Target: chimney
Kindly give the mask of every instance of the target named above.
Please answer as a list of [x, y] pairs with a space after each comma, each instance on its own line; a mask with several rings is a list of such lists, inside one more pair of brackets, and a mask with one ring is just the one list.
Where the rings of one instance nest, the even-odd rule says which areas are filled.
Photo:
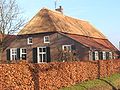
[[58, 6], [60, 7], [56, 9], [55, 10], [62, 13], [63, 15], [63, 10], [62, 6]]

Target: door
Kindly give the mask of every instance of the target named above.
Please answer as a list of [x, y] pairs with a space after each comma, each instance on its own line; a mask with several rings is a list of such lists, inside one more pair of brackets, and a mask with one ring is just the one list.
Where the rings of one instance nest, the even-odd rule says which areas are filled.
[[37, 51], [38, 49], [38, 63], [45, 62], [47, 62], [47, 51], [46, 47], [38, 47]]

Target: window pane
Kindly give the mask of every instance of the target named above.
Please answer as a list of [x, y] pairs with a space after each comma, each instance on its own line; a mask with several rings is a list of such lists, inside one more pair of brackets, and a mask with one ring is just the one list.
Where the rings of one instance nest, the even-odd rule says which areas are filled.
[[39, 48], [39, 52], [42, 52], [42, 48]]
[[50, 41], [50, 40], [49, 36], [44, 36], [44, 43], [49, 43]]
[[17, 55], [15, 55], [15, 60], [17, 60]]
[[46, 54], [43, 54], [43, 62], [46, 62]]
[[42, 62], [42, 54], [39, 54], [39, 58], [40, 60], [38, 61]]
[[112, 56], [112, 52], [109, 52], [109, 59], [110, 59], [114, 58]]
[[32, 43], [32, 39], [29, 39], [29, 43]]
[[26, 60], [26, 54], [22, 54], [22, 59], [25, 60]]
[[106, 58], [106, 52], [103, 52], [103, 60], [107, 59]]
[[43, 52], [46, 52], [46, 48], [43, 48]]
[[22, 53], [26, 53], [26, 49], [22, 49]]
[[67, 51], [67, 47], [65, 45], [64, 47], [64, 51]]
[[98, 51], [95, 51], [95, 60], [99, 60], [98, 55]]
[[62, 46], [64, 51], [66, 51], [70, 52], [71, 50], [71, 45], [64, 45]]
[[71, 51], [71, 46], [68, 46], [68, 51]]
[[28, 40], [28, 44], [32, 44], [32, 37], [30, 37], [26, 40]]
[[17, 50], [18, 49], [15, 48], [11, 49], [11, 60], [17, 60]]

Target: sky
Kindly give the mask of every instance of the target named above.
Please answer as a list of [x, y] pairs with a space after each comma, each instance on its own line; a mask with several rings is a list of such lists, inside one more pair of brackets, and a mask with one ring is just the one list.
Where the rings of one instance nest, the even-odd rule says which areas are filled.
[[[85, 20], [89, 22], [96, 28], [106, 36], [117, 48], [119, 48], [120, 34], [120, 0], [58, 0], [57, 5], [58, 8], [60, 5], [63, 6], [65, 15], [80, 19]], [[55, 5], [54, 4], [55, 0], [17, 0], [18, 3], [22, 12], [23, 18], [24, 16], [27, 20], [28, 21], [35, 15], [36, 15], [37, 12], [44, 7], [45, 7], [49, 8], [53, 10], [55, 9]]]

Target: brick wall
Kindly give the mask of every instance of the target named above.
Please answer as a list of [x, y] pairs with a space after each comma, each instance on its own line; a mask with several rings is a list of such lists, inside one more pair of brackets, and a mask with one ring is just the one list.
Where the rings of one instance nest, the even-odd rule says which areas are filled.
[[29, 64], [25, 61], [20, 62], [16, 64], [0, 64], [0, 90], [56, 90], [62, 87], [73, 85], [80, 82], [97, 78], [102, 77], [108, 76], [115, 73], [119, 73], [120, 71], [120, 60], [103, 60], [99, 61], [95, 61], [77, 62], [55, 62], [43, 64]]

